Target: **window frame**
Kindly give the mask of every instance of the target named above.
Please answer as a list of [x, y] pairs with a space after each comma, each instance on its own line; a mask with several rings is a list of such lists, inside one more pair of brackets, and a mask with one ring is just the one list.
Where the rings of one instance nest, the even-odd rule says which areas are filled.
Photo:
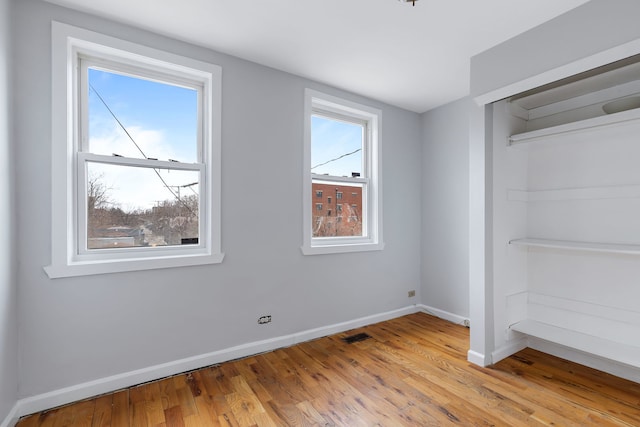
[[[303, 242], [301, 249], [304, 255], [310, 255], [383, 250], [384, 246], [382, 235], [381, 132], [382, 110], [306, 88], [304, 96], [304, 114], [303, 205]], [[365, 134], [363, 145], [363, 169], [359, 177], [343, 177], [312, 174], [311, 169], [311, 134], [312, 118], [315, 114], [344, 121], [364, 124]], [[314, 195], [312, 185], [314, 181], [334, 183], [339, 185], [352, 184], [362, 185], [363, 236], [313, 237], [311, 202]]]
[[[126, 254], [142, 258], [153, 258], [160, 254], [173, 253], [179, 254], [187, 249], [203, 249], [206, 245], [200, 237], [206, 235], [206, 221], [198, 221], [198, 244], [189, 246], [189, 248], [173, 245], [149, 249], [138, 247], [134, 247], [104, 250], [88, 248], [88, 232], [87, 203], [88, 163], [96, 163], [129, 167], [197, 172], [199, 177], [200, 194], [206, 194], [206, 168], [204, 163], [186, 163], [174, 162], [151, 159], [142, 159], [114, 156], [108, 156], [81, 151], [77, 153], [76, 171], [77, 175], [76, 215], [77, 219], [76, 245], [78, 258], [97, 261], [123, 258]], [[206, 218], [206, 203], [200, 203], [199, 196], [198, 218]]]
[[[52, 27], [52, 205], [51, 265], [43, 267], [50, 278], [78, 276], [221, 263], [225, 255], [221, 251], [221, 158], [221, 70], [219, 66], [148, 47], [54, 21]], [[199, 96], [198, 162], [192, 164], [140, 158], [140, 159], [113, 157], [87, 152], [86, 128], [80, 124], [87, 114], [86, 91], [82, 89], [80, 68], [83, 61], [95, 64], [108, 71], [114, 70], [170, 84], [187, 83], [202, 87]], [[81, 239], [87, 235], [79, 228], [86, 225], [86, 208], [86, 162], [93, 162], [142, 167], [198, 171], [200, 179], [199, 234], [198, 244], [149, 248], [124, 248], [116, 250], [90, 250], [82, 249]]]

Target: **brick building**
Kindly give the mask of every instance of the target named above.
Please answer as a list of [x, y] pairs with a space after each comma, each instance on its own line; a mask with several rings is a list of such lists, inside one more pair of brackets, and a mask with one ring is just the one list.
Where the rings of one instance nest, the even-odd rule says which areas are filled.
[[312, 217], [313, 237], [336, 236], [362, 236], [362, 187], [350, 185], [338, 185], [334, 183], [320, 183], [314, 182], [312, 185]]

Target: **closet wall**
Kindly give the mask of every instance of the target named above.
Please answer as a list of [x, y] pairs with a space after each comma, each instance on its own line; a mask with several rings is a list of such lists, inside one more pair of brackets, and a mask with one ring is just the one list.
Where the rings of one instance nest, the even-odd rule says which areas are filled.
[[[485, 218], [482, 230], [477, 222], [470, 221], [471, 345], [468, 359], [479, 364], [491, 364], [527, 345], [640, 382], [640, 309], [637, 303], [640, 298], [640, 193], [639, 115], [633, 97], [640, 93], [637, 56], [640, 52], [640, 27], [635, 23], [640, 12], [640, 2], [632, 0], [592, 0], [582, 6], [471, 59], [471, 95], [480, 108], [471, 128], [470, 153], [482, 153], [486, 155], [470, 155], [471, 182], [485, 182], [484, 199], [470, 197], [470, 218]], [[606, 103], [622, 99], [626, 106], [609, 104], [604, 112]]]
[[493, 106], [493, 214], [494, 306], [506, 306], [506, 310], [495, 312], [496, 359], [519, 347], [528, 346], [547, 349], [550, 342], [582, 354], [605, 359], [609, 365], [606, 369], [635, 380], [640, 380], [640, 255], [640, 66], [635, 57], [496, 102]]

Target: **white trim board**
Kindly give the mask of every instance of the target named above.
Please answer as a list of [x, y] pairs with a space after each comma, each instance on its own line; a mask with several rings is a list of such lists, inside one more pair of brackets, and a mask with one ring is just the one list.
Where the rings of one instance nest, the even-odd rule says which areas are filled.
[[491, 355], [491, 364], [494, 364], [528, 347], [529, 343], [527, 337], [521, 337], [523, 338], [513, 339], [507, 342], [502, 346], [494, 350]]
[[403, 308], [304, 331], [288, 335], [241, 345], [213, 352], [174, 361], [87, 382], [25, 398], [19, 400], [0, 427], [12, 427], [20, 417], [117, 390], [208, 366], [281, 348], [365, 326], [419, 312], [424, 312], [457, 324], [464, 324], [465, 318], [461, 316], [428, 306], [419, 304], [408, 306]]
[[[640, 383], [640, 369], [602, 357], [587, 353], [555, 343], [534, 337], [527, 336], [520, 339], [515, 340], [500, 348], [492, 352], [492, 360], [481, 366], [486, 366], [497, 363], [501, 360], [506, 358], [526, 348], [529, 348], [585, 366], [625, 379], [638, 383]], [[474, 354], [470, 351], [468, 355], [468, 360], [479, 365], [483, 355]]]
[[18, 413], [19, 406], [19, 402], [17, 402], [12, 408], [2, 422], [0, 422], [0, 427], [13, 427], [18, 421], [20, 417]]
[[478, 105], [486, 105], [494, 102], [537, 87], [599, 67], [634, 55], [640, 53], [640, 39], [636, 39], [578, 60], [557, 67], [538, 74], [501, 87], [496, 88], [487, 92], [479, 94], [472, 94], [473, 98]]
[[625, 185], [596, 186], [577, 188], [564, 188], [540, 190], [507, 190], [507, 200], [521, 202], [551, 202], [562, 201], [585, 200], [627, 199], [640, 198], [640, 185], [631, 184]]
[[466, 326], [469, 321], [469, 318], [465, 317], [449, 312], [439, 309], [422, 304], [418, 304], [417, 306], [419, 310], [425, 313], [448, 321], [456, 324]]
[[550, 138], [556, 138], [551, 142], [558, 143], [562, 141], [560, 138], [570, 135], [585, 133], [600, 128], [610, 128], [624, 124], [633, 124], [640, 120], [640, 110], [635, 109], [576, 121], [543, 128], [531, 131], [511, 135], [508, 139], [509, 146], [517, 146], [523, 144], [539, 142], [544, 143], [548, 143]]
[[631, 255], [636, 255], [640, 254], [640, 245], [620, 244], [596, 242], [586, 242], [566, 241], [545, 239], [529, 238], [524, 238], [520, 239], [514, 239], [509, 241], [510, 245], [556, 249], [579, 251], [610, 253], [626, 254]]
[[590, 354], [555, 343], [532, 337], [528, 337], [528, 347], [563, 359], [599, 370], [621, 378], [640, 383], [640, 369], [601, 357]]
[[412, 305], [407, 307], [300, 332], [265, 340], [250, 343], [145, 368], [94, 380], [45, 393], [20, 399], [17, 403], [9, 418], [0, 427], [9, 427], [11, 419], [31, 414], [80, 400], [128, 387], [216, 364], [273, 350], [294, 345], [303, 342], [407, 315], [421, 311], [419, 306]]
[[485, 367], [490, 366], [492, 362], [488, 356], [472, 350], [468, 350], [467, 355], [467, 361], [481, 367]]

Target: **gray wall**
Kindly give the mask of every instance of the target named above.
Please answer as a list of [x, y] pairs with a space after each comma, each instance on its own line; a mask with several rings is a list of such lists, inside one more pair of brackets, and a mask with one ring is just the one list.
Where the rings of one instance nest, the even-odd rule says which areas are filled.
[[464, 317], [469, 317], [468, 235], [469, 185], [469, 113], [473, 103], [468, 97], [427, 112], [422, 117], [423, 146], [422, 153], [422, 253], [421, 258], [422, 304]]
[[[16, 150], [16, 190], [19, 216], [18, 265], [21, 369], [19, 396], [29, 396], [108, 376], [238, 345], [329, 325], [408, 306], [407, 290], [420, 288], [420, 169], [421, 131], [419, 115], [354, 96], [293, 76], [194, 46], [34, 0], [15, 1], [15, 89], [20, 95], [15, 108]], [[218, 265], [49, 280], [41, 267], [50, 264], [51, 72], [50, 23], [53, 19], [223, 66], [223, 177], [222, 214], [224, 263]], [[384, 251], [303, 257], [300, 250], [302, 242], [302, 174], [303, 94], [305, 86], [382, 108]], [[257, 326], [258, 316], [271, 313], [274, 322], [266, 326]], [[278, 201], [271, 198], [277, 188]]]
[[4, 236], [0, 240], [0, 423], [5, 418], [16, 402], [18, 387], [18, 367], [17, 292], [17, 285], [14, 272], [14, 237], [15, 219], [13, 205], [12, 189], [11, 146], [11, 132], [10, 107], [11, 101], [10, 66], [11, 62], [10, 33], [11, 24], [10, 15], [10, 0], [0, 0], [0, 235]]

